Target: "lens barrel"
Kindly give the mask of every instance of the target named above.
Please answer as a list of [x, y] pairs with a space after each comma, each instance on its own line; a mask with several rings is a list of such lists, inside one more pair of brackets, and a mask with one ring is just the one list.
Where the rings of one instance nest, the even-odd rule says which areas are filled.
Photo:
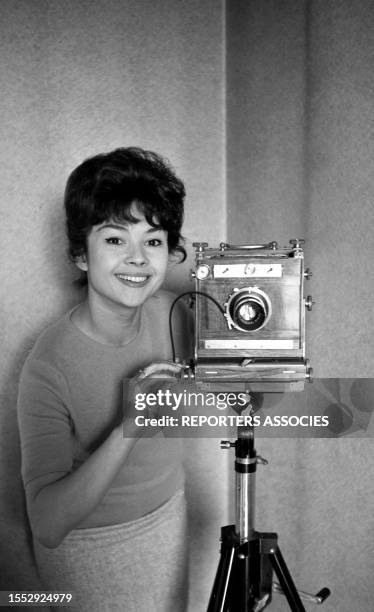
[[231, 295], [226, 305], [226, 314], [229, 326], [245, 332], [250, 332], [259, 330], [266, 324], [270, 317], [271, 313], [271, 305], [269, 297], [262, 291], [255, 287], [250, 287], [237, 290]]

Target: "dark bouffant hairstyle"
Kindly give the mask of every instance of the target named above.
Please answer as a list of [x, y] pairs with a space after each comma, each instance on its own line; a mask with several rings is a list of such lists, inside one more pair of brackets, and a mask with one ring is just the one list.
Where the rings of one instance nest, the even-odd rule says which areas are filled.
[[183, 246], [183, 239], [180, 232], [183, 220], [185, 189], [181, 180], [177, 177], [167, 161], [157, 154], [137, 147], [116, 148], [111, 152], [97, 155], [86, 160], [72, 172], [67, 182], [64, 201], [66, 213], [67, 231], [69, 243], [69, 256], [73, 261], [86, 253], [87, 237], [92, 227], [110, 219], [133, 223], [138, 220], [131, 214], [131, 205], [135, 202], [151, 226], [160, 227], [168, 233], [168, 244], [169, 252], [180, 252], [182, 262], [186, 257], [186, 252]]

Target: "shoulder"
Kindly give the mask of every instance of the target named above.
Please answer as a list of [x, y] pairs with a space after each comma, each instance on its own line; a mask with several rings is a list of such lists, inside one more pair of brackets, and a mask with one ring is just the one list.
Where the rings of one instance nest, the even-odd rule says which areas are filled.
[[79, 335], [75, 330], [75, 328], [70, 319], [71, 310], [54, 323], [50, 325], [40, 334], [31, 350], [28, 354], [24, 363], [22, 372], [21, 379], [28, 373], [35, 373], [44, 370], [45, 374], [49, 373], [51, 375], [55, 372], [57, 376], [60, 380], [67, 365], [76, 359], [81, 359], [81, 354], [83, 349], [79, 349]]
[[28, 359], [43, 360], [49, 363], [53, 363], [58, 357], [66, 352], [67, 347], [71, 347], [71, 338], [74, 334], [71, 328], [72, 326], [70, 319], [71, 310], [54, 323], [50, 325], [40, 334], [28, 356]]
[[45, 328], [36, 341], [33, 347], [27, 356], [20, 375], [18, 389], [18, 410], [20, 414], [31, 410], [35, 412], [39, 411], [38, 406], [48, 406], [48, 414], [52, 406], [56, 406], [60, 410], [69, 403], [70, 392], [71, 372], [75, 373], [84, 358], [85, 349], [80, 340], [79, 334], [70, 319], [71, 310], [54, 323]]

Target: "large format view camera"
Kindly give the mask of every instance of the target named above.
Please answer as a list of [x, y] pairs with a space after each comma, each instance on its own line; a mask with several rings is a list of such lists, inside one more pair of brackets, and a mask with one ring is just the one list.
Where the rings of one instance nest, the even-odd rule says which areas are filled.
[[[275, 241], [265, 245], [230, 245], [222, 242], [217, 250], [204, 243], [195, 243], [196, 257], [193, 273], [196, 282], [195, 299], [195, 349], [194, 364], [190, 371], [197, 387], [228, 390], [245, 389], [249, 401], [240, 412], [250, 418], [261, 404], [255, 401], [265, 392], [300, 391], [311, 377], [311, 369], [305, 357], [305, 311], [312, 308], [312, 296], [304, 297], [304, 280], [311, 276], [309, 270], [304, 270], [303, 240], [291, 240], [289, 247], [279, 247]], [[234, 442], [227, 440], [221, 441], [221, 449], [235, 447], [235, 525], [222, 526], [220, 558], [208, 606], [207, 612], [261, 612], [271, 603], [273, 591], [284, 593], [292, 612], [306, 612], [302, 599], [320, 604], [330, 595], [330, 589], [324, 588], [315, 595], [297, 590], [278, 545], [278, 535], [273, 532], [258, 532], [254, 526], [255, 476], [258, 463], [267, 464], [266, 460], [258, 456], [254, 444], [254, 423], [238, 426], [238, 439]], [[279, 582], [273, 581], [274, 572]]]
[[304, 278], [310, 278], [310, 270], [304, 270], [303, 240], [291, 240], [289, 247], [280, 248], [275, 241], [265, 245], [230, 245], [222, 242], [218, 248], [208, 248], [207, 243], [194, 243], [196, 258], [193, 274], [196, 281], [195, 335], [195, 383], [225, 384], [230, 383], [244, 383], [246, 388], [253, 391], [294, 391], [303, 389], [305, 381], [311, 378], [311, 369], [305, 357], [305, 310], [313, 308], [311, 296], [304, 298]]

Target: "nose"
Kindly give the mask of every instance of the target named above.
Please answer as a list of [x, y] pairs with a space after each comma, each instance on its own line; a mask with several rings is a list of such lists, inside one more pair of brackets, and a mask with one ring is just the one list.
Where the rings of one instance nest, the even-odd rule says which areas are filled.
[[126, 255], [126, 263], [133, 264], [133, 265], [142, 266], [146, 265], [147, 261], [148, 261], [145, 253], [143, 249], [141, 244], [132, 243], [129, 247], [129, 249]]

